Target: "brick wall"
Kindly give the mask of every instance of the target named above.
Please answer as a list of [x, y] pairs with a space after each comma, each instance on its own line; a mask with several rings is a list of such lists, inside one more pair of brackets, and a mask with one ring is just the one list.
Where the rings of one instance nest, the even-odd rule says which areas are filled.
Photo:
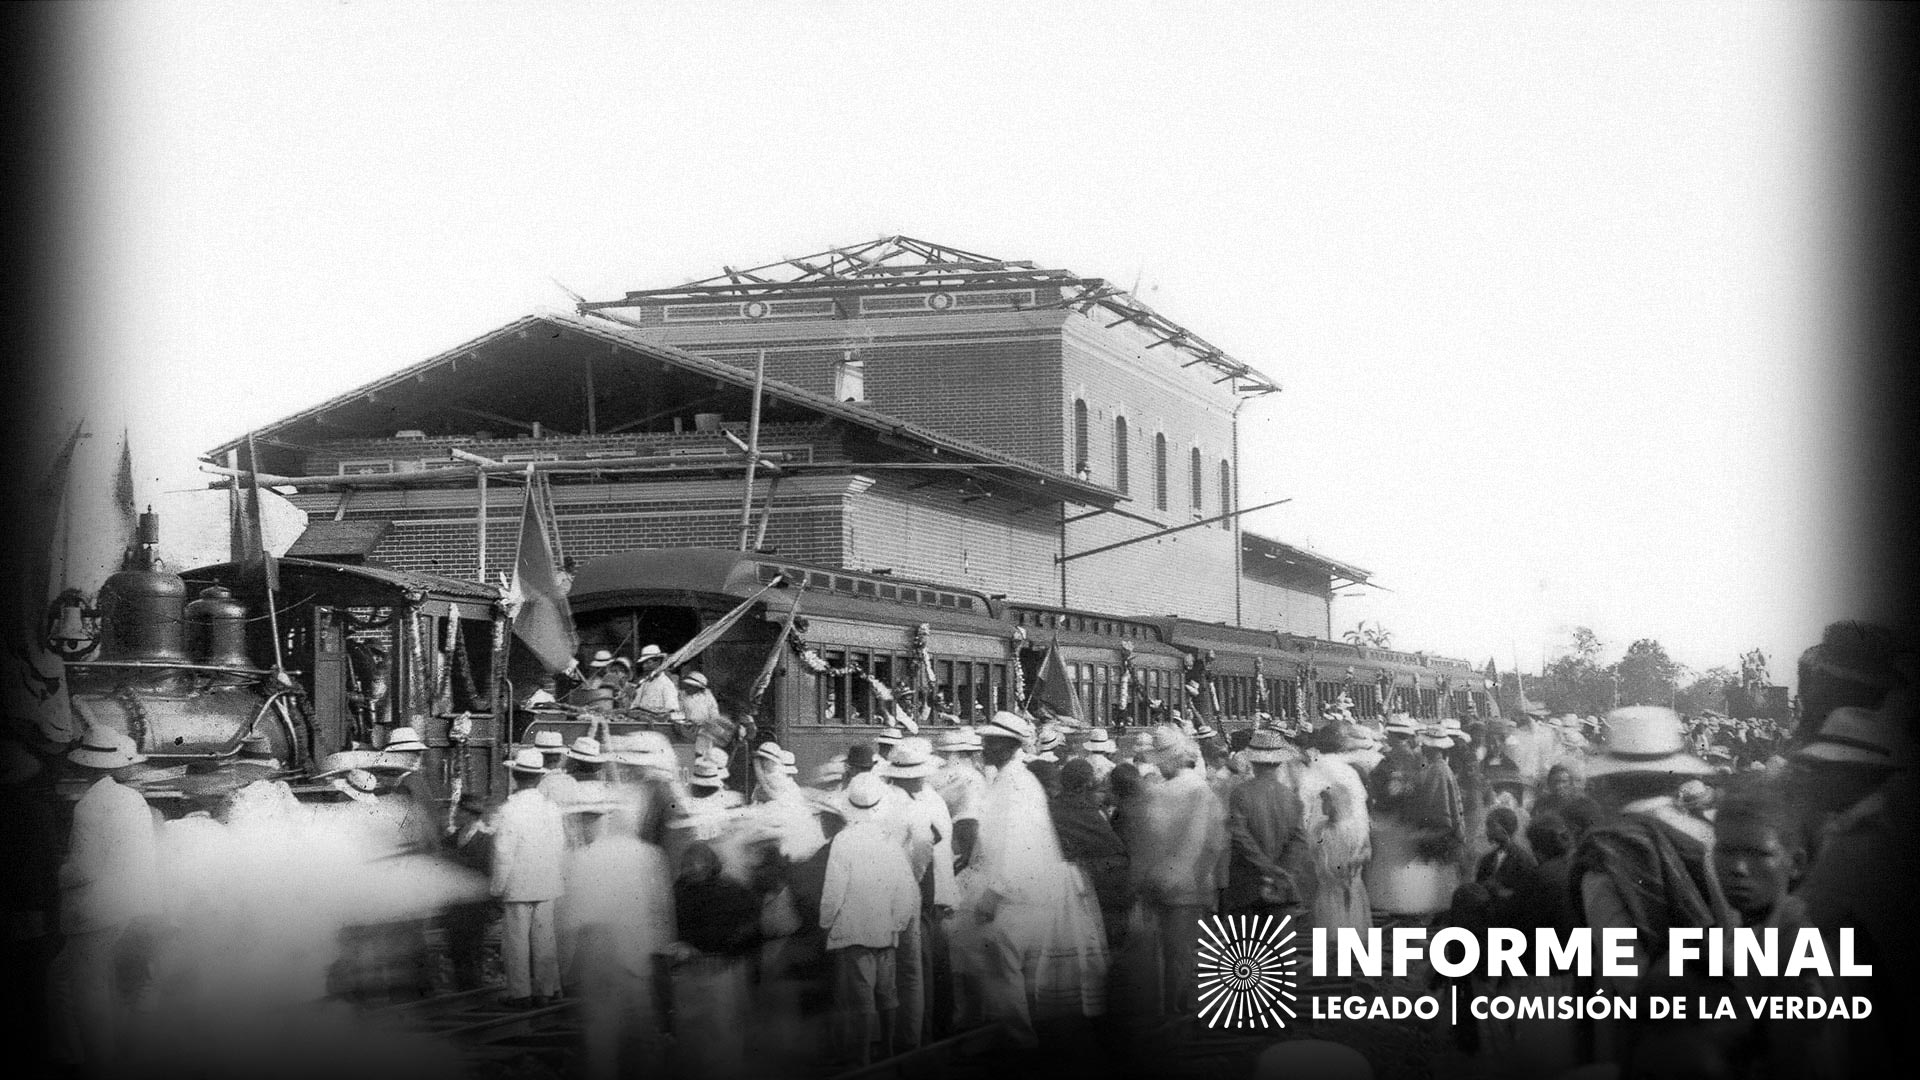
[[953, 480], [918, 488], [922, 480], [882, 475], [867, 492], [849, 498], [845, 523], [848, 565], [864, 569], [887, 567], [902, 576], [970, 586], [988, 594], [1004, 593], [1016, 599], [1057, 604], [1058, 579], [1053, 562], [1058, 542], [1057, 508], [1040, 508], [1014, 513], [1025, 505], [997, 497], [962, 503]]
[[[721, 480], [554, 486], [553, 492], [562, 553], [583, 561], [636, 548], [677, 546], [735, 548], [739, 536], [741, 483]], [[395, 528], [372, 555], [401, 568], [473, 577], [478, 550], [477, 505], [473, 490], [443, 489], [434, 491], [361, 492], [349, 500], [345, 517], [392, 519]], [[768, 526], [766, 544], [801, 561], [840, 565], [843, 554], [843, 514], [848, 491], [864, 484], [844, 476], [783, 479]], [[511, 571], [520, 521], [522, 492], [497, 485], [489, 488], [487, 580]], [[332, 517], [338, 502], [337, 494], [296, 495], [293, 501], [314, 516]], [[755, 485], [755, 524], [769, 486], [763, 480]]]

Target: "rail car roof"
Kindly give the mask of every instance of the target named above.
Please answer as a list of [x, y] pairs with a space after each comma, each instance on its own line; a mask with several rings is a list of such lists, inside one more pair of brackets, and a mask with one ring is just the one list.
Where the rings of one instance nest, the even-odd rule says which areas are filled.
[[569, 598], [578, 610], [611, 605], [635, 593], [659, 591], [714, 594], [746, 598], [770, 583], [776, 574], [784, 574], [790, 586], [768, 594], [769, 609], [785, 611], [804, 593], [803, 610], [824, 611], [838, 599], [870, 603], [892, 603], [955, 616], [996, 617], [990, 600], [982, 593], [949, 585], [805, 563], [771, 556], [713, 549], [673, 548], [636, 550], [593, 560], [577, 570]]
[[[384, 606], [392, 602], [392, 594], [415, 592], [440, 599], [492, 603], [500, 598], [500, 590], [484, 583], [437, 574], [405, 570], [378, 564], [349, 564], [291, 557], [278, 558], [283, 593], [301, 585], [326, 588], [330, 602], [354, 603], [364, 598], [366, 603], [358, 606]], [[190, 581], [207, 581], [233, 585], [245, 571], [241, 564], [229, 562], [184, 571], [181, 576]], [[297, 601], [297, 595], [287, 599]]]

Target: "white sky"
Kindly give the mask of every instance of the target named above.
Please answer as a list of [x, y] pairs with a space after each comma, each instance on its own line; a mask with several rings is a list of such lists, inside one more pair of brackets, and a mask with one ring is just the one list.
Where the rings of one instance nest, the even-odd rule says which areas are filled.
[[596, 299], [895, 232], [1107, 277], [1283, 383], [1287, 392], [1248, 407], [1242, 499], [1294, 498], [1248, 524], [1373, 570], [1394, 592], [1338, 601], [1335, 629], [1377, 618], [1407, 647], [1534, 667], [1578, 623], [1596, 627], [1613, 655], [1645, 635], [1698, 668], [1765, 646], [1782, 676], [1827, 620], [1852, 614], [1843, 507], [1829, 493], [1854, 449], [1837, 439], [1839, 167], [1848, 120], [1837, 99], [1835, 7], [1794, 4], [1521, 5], [706, 3], [696, 5], [120, 4], [98, 7], [72, 67], [87, 99], [72, 146], [83, 167], [73, 371], [87, 376], [95, 429], [130, 424], [145, 488], [195, 486], [194, 457], [222, 440], [567, 298], [549, 278]]

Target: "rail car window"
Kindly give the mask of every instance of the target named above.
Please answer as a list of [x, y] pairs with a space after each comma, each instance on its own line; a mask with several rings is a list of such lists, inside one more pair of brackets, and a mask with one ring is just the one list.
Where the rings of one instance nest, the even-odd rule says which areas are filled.
[[[821, 697], [820, 715], [822, 722], [844, 723], [849, 714], [851, 676], [822, 676], [817, 680]], [[822, 656], [826, 663], [836, 669], [846, 665], [846, 653], [839, 651], [823, 651]]]
[[1420, 715], [1425, 718], [1437, 718], [1439, 714], [1439, 699], [1438, 691], [1433, 689], [1419, 689]]
[[1362, 682], [1354, 687], [1353, 696], [1355, 700], [1355, 712], [1356, 716], [1373, 717], [1381, 715], [1382, 702], [1377, 685]]

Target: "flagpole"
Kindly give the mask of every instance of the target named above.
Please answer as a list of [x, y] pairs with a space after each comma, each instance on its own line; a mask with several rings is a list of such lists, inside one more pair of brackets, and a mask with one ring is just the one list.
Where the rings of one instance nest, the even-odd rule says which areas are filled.
[[280, 678], [285, 678], [275, 582], [277, 576], [271, 564], [272, 556], [266, 549], [263, 523], [260, 519], [259, 479], [257, 457], [253, 436], [250, 432], [246, 439], [250, 485], [252, 493], [249, 536], [258, 544], [262, 561], [268, 615], [273, 647], [273, 670]]
[[758, 448], [766, 356], [766, 350], [760, 349], [757, 354], [754, 385], [751, 403], [745, 482], [738, 542], [740, 551], [747, 551], [751, 527], [751, 517], [755, 476], [759, 455]]

